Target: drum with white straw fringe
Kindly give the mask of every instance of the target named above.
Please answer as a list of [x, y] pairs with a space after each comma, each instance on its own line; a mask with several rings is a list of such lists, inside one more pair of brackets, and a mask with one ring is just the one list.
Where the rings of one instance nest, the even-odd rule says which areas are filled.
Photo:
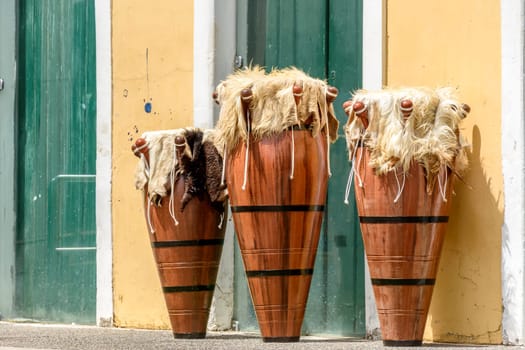
[[433, 90], [421, 88], [410, 88], [401, 90], [357, 91], [351, 100], [342, 104], [349, 117], [345, 130], [352, 168], [347, 189], [347, 195], [353, 178], [359, 218], [380, 323], [383, 342], [387, 346], [416, 346], [421, 345], [439, 262], [440, 254], [448, 221], [453, 175], [460, 175], [466, 168], [465, 144], [459, 133], [459, 123], [471, 109], [467, 105], [459, 103], [450, 89]]
[[329, 170], [328, 145], [337, 135], [337, 121], [334, 116], [332, 102], [337, 95], [337, 90], [295, 69], [276, 71], [266, 74], [259, 67], [235, 73], [219, 85], [214, 96], [222, 108], [217, 127], [220, 132], [217, 143], [224, 149], [225, 179], [230, 197], [231, 210], [251, 295], [262, 337], [264, 342], [291, 342], [299, 340], [311, 281], [325, 203]]
[[143, 190], [145, 215], [152, 249], [157, 266], [161, 284], [173, 332], [175, 338], [204, 338], [219, 265], [225, 232], [227, 193], [220, 185], [222, 159], [213, 144], [212, 132], [191, 128], [144, 133], [131, 148], [140, 159], [136, 173], [136, 187]]

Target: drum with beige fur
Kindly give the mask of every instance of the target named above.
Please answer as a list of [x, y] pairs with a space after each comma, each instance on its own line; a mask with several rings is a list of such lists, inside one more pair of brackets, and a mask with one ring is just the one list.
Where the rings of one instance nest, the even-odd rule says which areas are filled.
[[459, 123], [471, 111], [468, 106], [459, 102], [452, 89], [405, 88], [396, 90], [358, 91], [343, 106], [349, 117], [345, 131], [352, 169], [347, 188], [347, 196], [353, 179], [359, 218], [384, 344], [388, 346], [414, 346], [421, 345], [439, 262], [440, 254], [449, 217], [453, 178], [461, 176], [467, 165], [465, 143], [460, 134]]
[[220, 83], [214, 95], [221, 108], [217, 128], [219, 132], [216, 145], [223, 151], [225, 168], [225, 179], [230, 197], [231, 210], [252, 299], [263, 340], [267, 342], [291, 342], [299, 340], [311, 281], [325, 203], [329, 170], [329, 143], [336, 139], [338, 123], [334, 115], [332, 103], [337, 94], [337, 89], [328, 86], [324, 81], [312, 78], [297, 69], [275, 70], [267, 74], [261, 69], [257, 67], [236, 72]]

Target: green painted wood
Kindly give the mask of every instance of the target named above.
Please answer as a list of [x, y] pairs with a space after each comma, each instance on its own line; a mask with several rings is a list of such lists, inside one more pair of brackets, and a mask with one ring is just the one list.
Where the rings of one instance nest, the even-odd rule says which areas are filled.
[[16, 304], [18, 314], [23, 317], [62, 322], [95, 323], [96, 289], [96, 267], [95, 178], [96, 142], [95, 21], [93, 0], [19, 0], [19, 41], [18, 64], [19, 68], [18, 127], [18, 222], [16, 248]]
[[[362, 22], [362, 0], [265, 0], [248, 3], [247, 29], [248, 37], [246, 62], [265, 66], [268, 71], [273, 67], [295, 66], [315, 77], [327, 80], [339, 89], [340, 93], [335, 105], [338, 118], [342, 124], [347, 120], [340, 104], [350, 97], [350, 92], [361, 86]], [[342, 125], [339, 130], [339, 140], [331, 146], [331, 167], [333, 175], [329, 181], [327, 204], [303, 328], [303, 334], [329, 334], [349, 336], [364, 336], [365, 330], [364, 253], [353, 193], [350, 193], [350, 205], [343, 204], [348, 173], [350, 169]], [[239, 321], [240, 330], [258, 330], [256, 320], [246, 284], [239, 252], [237, 246], [236, 254], [234, 319]]]

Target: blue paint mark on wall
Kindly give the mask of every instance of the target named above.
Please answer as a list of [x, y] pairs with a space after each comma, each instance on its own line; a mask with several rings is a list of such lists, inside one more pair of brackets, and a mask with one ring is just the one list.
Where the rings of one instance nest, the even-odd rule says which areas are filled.
[[146, 113], [151, 113], [152, 109], [152, 103], [150, 102], [146, 102], [144, 106], [144, 109]]

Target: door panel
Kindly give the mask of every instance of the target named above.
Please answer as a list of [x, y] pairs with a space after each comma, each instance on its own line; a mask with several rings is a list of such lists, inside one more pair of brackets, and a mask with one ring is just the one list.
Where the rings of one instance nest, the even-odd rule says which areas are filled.
[[[360, 0], [280, 0], [267, 0], [254, 2], [248, 1], [247, 29], [248, 37], [246, 62], [265, 66], [267, 70], [276, 67], [296, 66], [316, 78], [327, 79], [329, 83], [339, 89], [339, 96], [335, 103], [336, 113], [340, 121], [339, 140], [331, 146], [331, 168], [333, 175], [329, 180], [327, 204], [303, 328], [303, 334], [328, 334], [361, 336], [365, 334], [364, 267], [364, 255], [356, 208], [352, 191], [349, 205], [342, 204], [349, 170], [348, 158], [342, 125], [347, 120], [341, 106], [342, 102], [350, 97], [349, 92], [361, 86], [361, 50], [362, 4]], [[236, 246], [236, 254], [234, 317], [242, 330], [254, 330], [258, 328], [248, 291], [239, 250]]]
[[21, 317], [63, 322], [95, 323], [96, 289], [95, 248], [96, 244], [95, 203], [96, 119], [94, 0], [27, 0], [19, 2], [19, 20], [18, 133], [18, 171], [19, 187], [16, 253], [17, 312]]

